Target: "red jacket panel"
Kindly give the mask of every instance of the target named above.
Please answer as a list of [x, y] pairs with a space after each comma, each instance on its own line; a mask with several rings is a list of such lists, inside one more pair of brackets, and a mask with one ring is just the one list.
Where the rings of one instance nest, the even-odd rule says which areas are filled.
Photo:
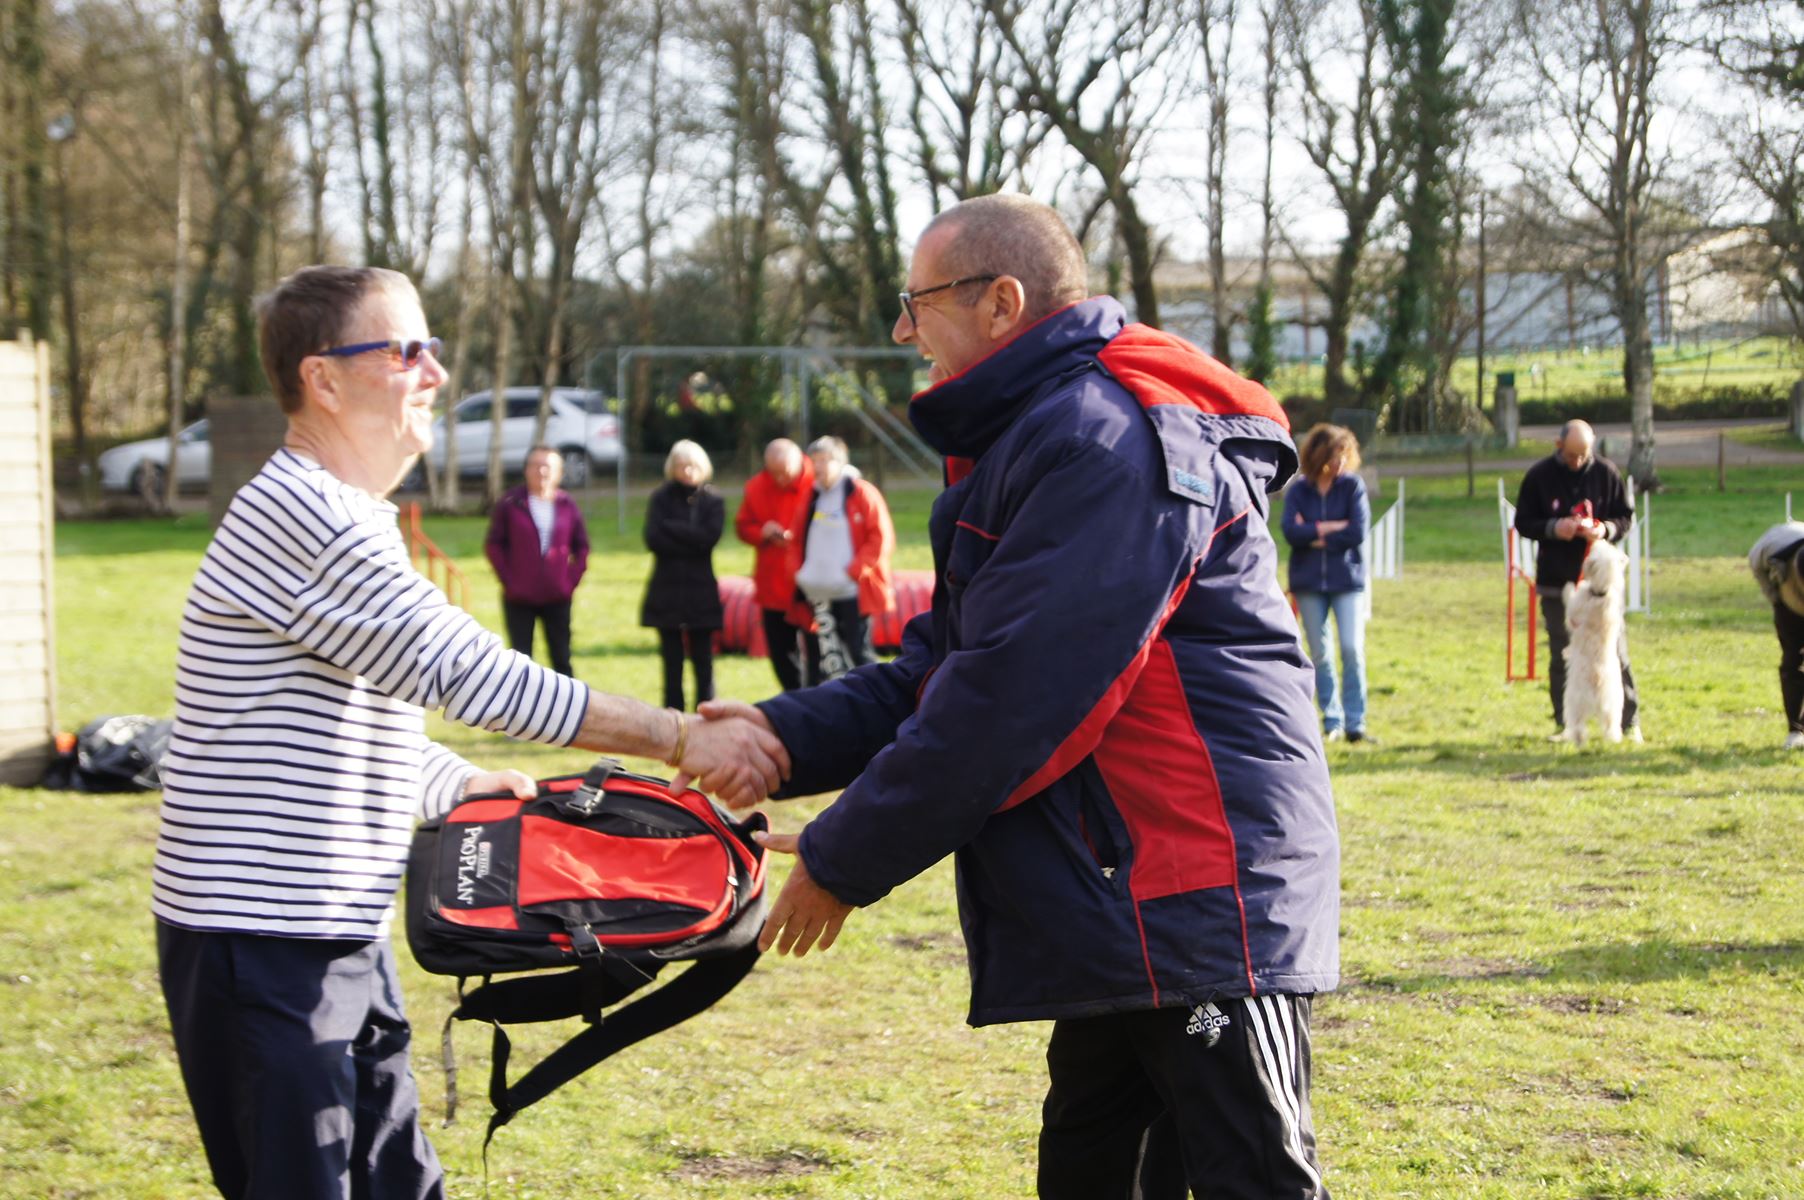
[[812, 463], [804, 455], [802, 472], [789, 488], [780, 488], [767, 470], [760, 471], [746, 482], [743, 500], [735, 521], [735, 531], [740, 540], [757, 548], [754, 576], [754, 590], [759, 607], [771, 609], [787, 609], [794, 600], [796, 563], [792, 559], [789, 542], [767, 545], [763, 543], [762, 531], [766, 521], [775, 521], [787, 531], [792, 531], [808, 510], [813, 495], [814, 479]]

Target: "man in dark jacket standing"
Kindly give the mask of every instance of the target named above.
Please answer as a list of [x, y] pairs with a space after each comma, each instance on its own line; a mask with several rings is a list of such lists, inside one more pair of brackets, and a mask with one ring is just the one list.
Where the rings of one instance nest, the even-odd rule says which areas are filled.
[[[1616, 466], [1594, 455], [1595, 433], [1586, 421], [1572, 419], [1563, 426], [1552, 455], [1531, 466], [1519, 489], [1514, 526], [1518, 533], [1539, 543], [1536, 570], [1536, 590], [1549, 637], [1549, 681], [1556, 740], [1564, 728], [1565, 649], [1568, 643], [1562, 587], [1577, 582], [1590, 544], [1600, 539], [1618, 544], [1627, 536], [1633, 521], [1633, 504]], [[1638, 702], [1624, 637], [1618, 645], [1623, 691], [1622, 730], [1629, 740], [1639, 742]]]
[[1309, 1110], [1311, 996], [1337, 985], [1338, 838], [1306, 660], [1279, 583], [1266, 506], [1298, 462], [1282, 411], [1269, 394], [1178, 339], [1128, 322], [1120, 303], [1087, 295], [1087, 269], [1078, 244], [1054, 210], [1016, 195], [966, 201], [939, 215], [918, 242], [894, 336], [931, 360], [930, 385], [909, 408], [915, 428], [947, 458], [948, 486], [935, 503], [929, 528], [938, 577], [932, 611], [908, 624], [901, 656], [757, 706], [713, 705], [713, 716], [762, 714], [793, 756], [792, 795], [846, 789], [798, 838], [769, 837], [767, 845], [800, 853], [762, 937], [782, 953], [829, 946], [846, 916], [956, 851], [960, 909], [972, 978], [972, 1024], [1053, 1019], [1038, 1182], [1041, 1197], [1158, 1196], [1323, 1198]]
[[571, 617], [573, 593], [585, 572], [590, 546], [581, 512], [572, 498], [559, 487], [563, 470], [562, 454], [550, 446], [536, 446], [527, 454], [524, 485], [504, 493], [493, 510], [485, 545], [486, 554], [502, 585], [504, 616], [511, 649], [531, 657], [535, 625], [543, 624], [551, 666], [564, 676], [573, 676], [571, 656]]

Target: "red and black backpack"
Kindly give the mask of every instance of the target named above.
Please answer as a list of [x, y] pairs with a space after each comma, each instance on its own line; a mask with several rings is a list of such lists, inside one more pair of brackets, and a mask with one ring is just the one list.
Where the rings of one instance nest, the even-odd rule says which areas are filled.
[[[489, 1138], [513, 1116], [611, 1055], [709, 1008], [742, 980], [759, 956], [756, 941], [764, 916], [765, 851], [751, 836], [767, 826], [761, 813], [736, 821], [694, 789], [674, 793], [666, 780], [629, 773], [605, 758], [584, 774], [541, 780], [535, 798], [522, 801], [508, 793], [469, 796], [415, 833], [408, 870], [405, 925], [413, 955], [427, 972], [458, 977], [460, 1003], [446, 1023], [444, 1036], [450, 1116], [457, 1106], [450, 1031], [455, 1020], [478, 1020], [494, 1025]], [[577, 1017], [590, 1025], [510, 1085], [506, 1076], [510, 1046], [504, 1025]], [[695, 964], [656, 990], [614, 1011], [606, 1011], [649, 983], [672, 961]], [[466, 993], [465, 980], [479, 977], [483, 982]], [[508, 980], [491, 976], [534, 971]]]

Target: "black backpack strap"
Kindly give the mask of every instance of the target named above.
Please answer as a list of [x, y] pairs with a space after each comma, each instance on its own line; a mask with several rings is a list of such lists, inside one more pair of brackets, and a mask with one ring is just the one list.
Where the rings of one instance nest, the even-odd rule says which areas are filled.
[[484, 1142], [484, 1154], [496, 1131], [519, 1113], [614, 1054], [705, 1011], [732, 990], [751, 971], [760, 953], [755, 943], [726, 956], [697, 961], [675, 979], [585, 1029], [509, 1085], [505, 1076], [512, 1045], [501, 1026], [496, 1023], [489, 1096], [494, 1110]]

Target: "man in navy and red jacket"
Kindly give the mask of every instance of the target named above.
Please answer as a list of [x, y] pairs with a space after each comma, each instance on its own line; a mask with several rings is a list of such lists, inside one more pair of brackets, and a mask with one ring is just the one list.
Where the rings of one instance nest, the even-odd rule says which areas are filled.
[[1157, 1195], [1323, 1198], [1308, 1107], [1310, 1000], [1337, 985], [1338, 839], [1329, 782], [1312, 705], [1312, 675], [1278, 579], [1266, 505], [1297, 464], [1283, 412], [1267, 393], [1180, 340], [1127, 321], [1110, 297], [1086, 298], [1086, 265], [1076, 241], [1053, 210], [1019, 196], [987, 196], [944, 211], [920, 238], [895, 336], [932, 359], [931, 386], [912, 400], [912, 422], [948, 460], [948, 482], [929, 523], [938, 579], [931, 612], [909, 623], [901, 657], [756, 706], [716, 705], [718, 715], [763, 714], [795, 764], [785, 796], [846, 789], [799, 837], [799, 858], [763, 933], [782, 953], [829, 946], [851, 907], [872, 903], [953, 851], [972, 983], [971, 1023], [1054, 1019], [1038, 1178], [1041, 1197]]

